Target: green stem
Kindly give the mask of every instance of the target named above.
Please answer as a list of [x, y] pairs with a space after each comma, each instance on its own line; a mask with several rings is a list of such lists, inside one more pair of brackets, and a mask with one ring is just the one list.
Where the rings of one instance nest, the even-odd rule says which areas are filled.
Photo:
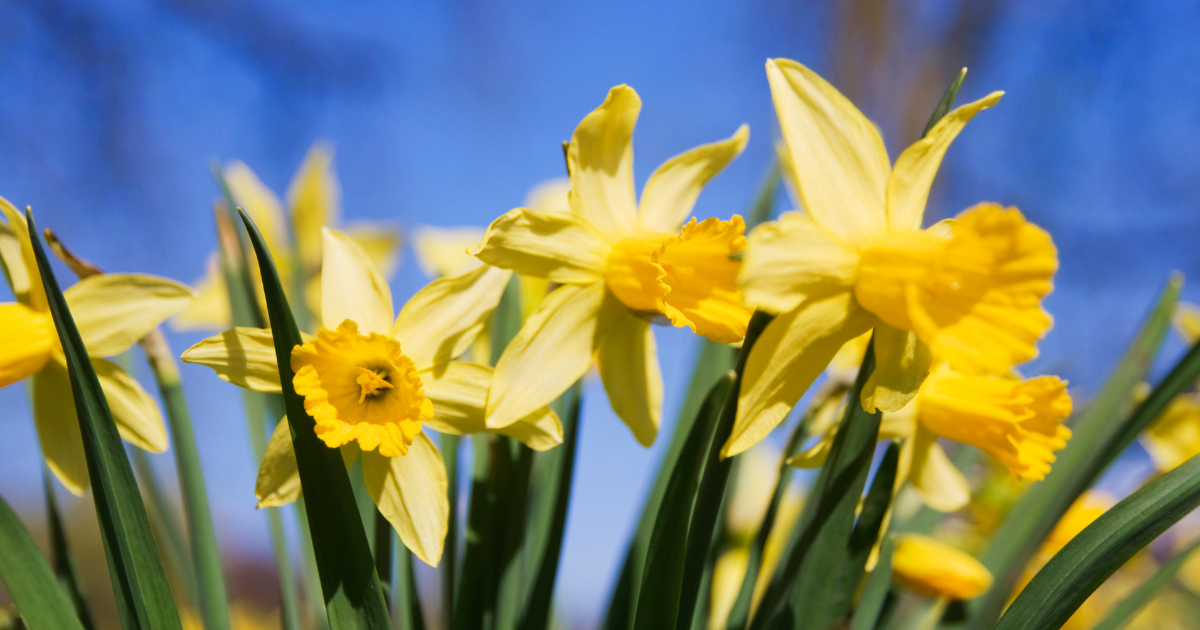
[[413, 568], [412, 553], [403, 545], [396, 545], [396, 553], [397, 565], [395, 591], [395, 603], [393, 607], [400, 630], [425, 630], [425, 623]]

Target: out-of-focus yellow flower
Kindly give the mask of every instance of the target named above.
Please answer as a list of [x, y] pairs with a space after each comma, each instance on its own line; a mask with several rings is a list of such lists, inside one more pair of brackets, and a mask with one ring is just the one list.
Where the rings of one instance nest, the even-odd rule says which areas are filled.
[[746, 453], [738, 465], [733, 494], [725, 510], [726, 524], [730, 537], [740, 543], [748, 543], [755, 535], [769, 506], [778, 477], [780, 456], [777, 450], [767, 444], [761, 444]]
[[1153, 460], [1156, 469], [1162, 472], [1172, 470], [1200, 452], [1200, 394], [1185, 394], [1174, 399], [1160, 417], [1152, 423], [1140, 437], [1140, 441]]
[[749, 551], [744, 547], [736, 547], [723, 553], [714, 564], [711, 583], [710, 610], [708, 628], [712, 630], [724, 630], [730, 613], [735, 603], [749, 564]]
[[1036, 343], [1052, 322], [1039, 303], [1050, 290], [1058, 256], [1049, 235], [1026, 221], [1019, 211], [985, 203], [967, 210], [956, 220], [920, 230], [929, 190], [946, 149], [973, 116], [1000, 101], [999, 92], [953, 110], [899, 157], [893, 169], [877, 129], [831, 85], [797, 62], [779, 59], [767, 61], [767, 72], [795, 180], [806, 213], [792, 212], [759, 227], [751, 236], [740, 277], [748, 304], [780, 314], [764, 331], [749, 357], [741, 387], [737, 422], [721, 456], [735, 455], [764, 438], [783, 418], [845, 343], [874, 328], [876, 367], [861, 396], [865, 410], [899, 411], [916, 393], [934, 357], [964, 372], [999, 373], [1036, 356]]
[[[316, 422], [316, 433], [329, 447], [340, 447], [348, 466], [362, 452], [364, 481], [373, 500], [409, 548], [426, 563], [436, 565], [441, 556], [447, 525], [446, 471], [440, 454], [421, 427], [454, 434], [494, 431], [514, 437], [534, 449], [545, 450], [562, 442], [562, 425], [553, 411], [543, 406], [502, 430], [491, 430], [485, 425], [483, 411], [493, 372], [489, 367], [452, 360], [468, 349], [499, 300], [510, 274], [487, 266], [457, 277], [436, 280], [413, 296], [393, 321], [392, 298], [386, 282], [363, 248], [347, 235], [324, 228], [322, 273], [329, 280], [321, 284], [321, 330], [292, 351], [293, 384]], [[271, 330], [234, 328], [197, 344], [183, 354], [182, 360], [211, 367], [223, 380], [258, 391], [281, 392]], [[256, 490], [260, 507], [281, 505], [298, 499], [301, 489], [287, 421], [279, 422], [260, 467]]]
[[1177, 578], [1179, 582], [1188, 588], [1193, 594], [1200, 595], [1200, 551], [1193, 551], [1188, 558], [1180, 568]]
[[[240, 601], [234, 601], [230, 607], [230, 630], [278, 630], [280, 626], [280, 616], [278, 611], [267, 613], [252, 607]], [[180, 616], [183, 630], [204, 630], [203, 620], [196, 612], [190, 609], [183, 609]]]
[[606, 390], [621, 393], [609, 401], [642, 445], [652, 445], [660, 423], [662, 388], [654, 341], [648, 319], [662, 317], [724, 344], [741, 340], [750, 316], [735, 282], [740, 263], [731, 257], [744, 248], [743, 219], [694, 221], [682, 226], [705, 183], [743, 150], [749, 133], [744, 125], [730, 139], [696, 148], [668, 160], [648, 179], [639, 203], [635, 195], [632, 172], [632, 133], [642, 103], [634, 90], [624, 85], [611, 89], [604, 103], [578, 125], [567, 148], [571, 213], [539, 212], [524, 208], [514, 209], [493, 222], [474, 254], [485, 263], [562, 285], [549, 294], [515, 337], [499, 361], [488, 401], [488, 425], [506, 426], [556, 398], [585, 373], [595, 357]]
[[[336, 226], [340, 219], [340, 186], [333, 169], [333, 151], [328, 145], [318, 142], [311, 147], [289, 185], [287, 196], [290, 215], [285, 213], [284, 204], [276, 194], [262, 182], [250, 167], [237, 160], [225, 167], [223, 174], [233, 200], [253, 218], [270, 250], [286, 291], [291, 295], [296, 287], [302, 287], [304, 304], [313, 314], [319, 311], [322, 246], [321, 230], [326, 226]], [[225, 280], [213, 255], [207, 264], [206, 275], [196, 283], [201, 297], [171, 321], [176, 330], [207, 330], [228, 328], [231, 323]], [[345, 227], [344, 232], [356, 241], [386, 278], [391, 276], [399, 262], [400, 234], [395, 228], [367, 223], [354, 223]]]
[[1187, 302], [1179, 302], [1176, 307], [1173, 320], [1174, 326], [1187, 343], [1194, 344], [1200, 340], [1200, 306]]
[[[89, 486], [87, 463], [65, 357], [52, 319], [24, 217], [6, 200], [0, 197], [0, 208], [8, 222], [0, 224], [0, 261], [17, 303], [0, 304], [0, 388], [30, 377], [34, 420], [45, 463], [66, 488], [80, 496]], [[63, 292], [123, 440], [150, 452], [163, 452], [169, 447], [166, 432], [157, 404], [133, 377], [105, 357], [121, 354], [165, 320], [186, 307], [196, 297], [189, 287], [168, 279], [138, 274], [107, 274], [87, 277]]]
[[1071, 505], [1048, 535], [1023, 571], [1012, 596], [1016, 597], [1043, 566], [1075, 537], [1116, 503], [1115, 498], [1101, 491], [1089, 490], [1084, 493]]
[[912, 590], [934, 597], [944, 597], [963, 600], [975, 597], [987, 590], [993, 582], [993, 577], [983, 564], [967, 553], [928, 537], [914, 534], [905, 534], [897, 537], [892, 563], [893, 575], [900, 584]]

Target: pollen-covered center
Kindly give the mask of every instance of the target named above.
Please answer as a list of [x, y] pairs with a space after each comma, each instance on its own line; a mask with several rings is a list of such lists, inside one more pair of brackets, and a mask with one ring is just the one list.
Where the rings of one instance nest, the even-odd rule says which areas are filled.
[[744, 223], [740, 216], [734, 216], [729, 222], [711, 218], [699, 223], [694, 217], [677, 235], [658, 233], [641, 233], [618, 242], [608, 257], [604, 273], [605, 282], [614, 295], [631, 310], [652, 315], [663, 315], [676, 326], [689, 326], [695, 332], [720, 343], [733, 343], [743, 339], [751, 313], [744, 305], [736, 282], [741, 263], [738, 257], [745, 247]]
[[305, 397], [305, 408], [316, 422], [315, 432], [331, 449], [356, 440], [362, 450], [379, 449], [379, 454], [389, 457], [405, 455], [415, 436], [421, 431], [421, 423], [433, 416], [432, 402], [424, 396], [423, 384], [411, 360], [402, 354], [399, 342], [389, 336], [377, 334], [361, 335], [355, 322], [346, 319], [336, 330], [320, 329], [316, 338], [292, 350], [292, 366], [295, 371], [293, 382], [297, 393]]

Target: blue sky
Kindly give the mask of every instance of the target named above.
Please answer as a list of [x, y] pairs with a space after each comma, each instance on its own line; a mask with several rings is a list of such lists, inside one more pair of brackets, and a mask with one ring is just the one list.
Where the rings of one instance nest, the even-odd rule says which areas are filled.
[[[704, 192], [695, 210], [700, 217], [744, 212], [769, 161], [776, 123], [762, 66], [768, 57], [790, 57], [833, 77], [836, 14], [827, 3], [735, 2], [626, 3], [581, 6], [530, 2], [388, 3], [274, 2], [81, 2], [62, 0], [0, 8], [0, 195], [33, 210], [75, 250], [109, 270], [154, 273], [190, 282], [201, 275], [214, 238], [210, 206], [217, 192], [207, 171], [213, 160], [243, 159], [273, 188], [282, 192], [311, 142], [327, 138], [336, 148], [345, 217], [414, 225], [483, 225], [520, 202], [531, 185], [563, 173], [561, 142], [614, 84], [629, 83], [645, 102], [635, 137], [635, 171], [639, 186], [658, 163], [683, 150], [730, 135], [742, 122], [751, 125], [750, 146]], [[996, 3], [984, 26], [968, 32], [969, 58], [945, 60], [946, 67], [971, 66], [961, 101], [1005, 89], [1001, 105], [978, 116], [950, 150], [927, 216], [945, 218], [983, 199], [1015, 205], [1054, 235], [1062, 268], [1047, 304], [1057, 323], [1028, 372], [1064, 374], [1081, 396], [1097, 387], [1170, 271], [1200, 269], [1200, 55], [1200, 6], [1184, 3], [1026, 1]], [[560, 592], [574, 616], [591, 617], [603, 601], [660, 448], [642, 450], [612, 414], [597, 383], [589, 388]], [[186, 365], [183, 370], [222, 545], [228, 553], [269, 555], [262, 517], [253, 511], [253, 469], [237, 392], [205, 370]], [[40, 504], [36, 440], [21, 387], [0, 389], [0, 495], [34, 509]], [[906, 42], [889, 57], [889, 71], [916, 65], [946, 32], [958, 2], [926, 0], [904, 5]], [[695, 341], [685, 332], [659, 328], [669, 420], [685, 387]], [[907, 74], [897, 70], [862, 108], [880, 123], [893, 158], [917, 132], [888, 110]], [[408, 251], [392, 290], [399, 301], [426, 282]], [[177, 351], [202, 335], [170, 334]], [[154, 459], [170, 475], [170, 455]]]

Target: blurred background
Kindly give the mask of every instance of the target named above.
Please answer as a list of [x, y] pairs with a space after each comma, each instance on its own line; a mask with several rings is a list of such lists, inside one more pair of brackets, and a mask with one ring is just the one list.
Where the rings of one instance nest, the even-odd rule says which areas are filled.
[[[242, 159], [281, 194], [313, 141], [325, 140], [335, 148], [343, 218], [395, 225], [410, 235], [417, 226], [481, 226], [520, 203], [532, 185], [564, 174], [561, 143], [614, 84], [629, 83], [645, 102], [635, 137], [635, 173], [639, 186], [658, 164], [678, 152], [728, 136], [744, 121], [752, 127], [748, 150], [706, 188], [695, 210], [700, 218], [745, 213], [770, 164], [777, 127], [763, 67], [767, 57], [795, 58], [828, 78], [878, 124], [893, 158], [919, 135], [940, 94], [961, 66], [970, 69], [959, 103], [1004, 89], [1004, 101], [975, 119], [946, 156], [926, 222], [946, 218], [983, 199], [1016, 206], [1055, 236], [1062, 266], [1047, 306], [1056, 323], [1027, 374], [1058, 373], [1069, 379], [1080, 402], [1102, 382], [1170, 271], [1200, 272], [1200, 37], [1200, 4], [1193, 2], [1010, 0], [632, 2], [569, 8], [561, 3], [475, 1], [436, 3], [179, 0], [125, 2], [45, 0], [0, 4], [0, 193], [21, 208], [27, 205], [76, 252], [110, 271], [145, 272], [191, 282], [204, 275], [206, 255], [215, 248], [213, 164]], [[580, 450], [557, 596], [567, 617], [586, 628], [600, 615], [662, 446], [643, 450], [610, 410], [597, 380], [587, 387]], [[277, 597], [265, 518], [254, 510], [254, 471], [239, 393], [203, 367], [182, 367], [232, 593], [269, 610]], [[44, 520], [40, 458], [24, 390], [16, 385], [0, 391], [0, 492], [35, 530]], [[658, 328], [665, 387], [667, 435], [688, 379], [697, 343], [689, 331]], [[59, 491], [77, 546], [90, 550], [95, 583], [106, 578], [89, 495], [79, 500]], [[1148, 471], [1137, 447], [1101, 482], [1117, 494], [1135, 486]], [[391, 288], [398, 304], [428, 281], [407, 246]], [[150, 456], [164, 480], [174, 483], [174, 461], [168, 454]], [[176, 354], [206, 335], [168, 333]], [[1177, 357], [1183, 345], [1172, 339], [1161, 361]], [[435, 588], [432, 570], [418, 573], [428, 594]], [[1200, 288], [1185, 287], [1184, 297], [1200, 299]], [[143, 365], [139, 377], [154, 391]]]

